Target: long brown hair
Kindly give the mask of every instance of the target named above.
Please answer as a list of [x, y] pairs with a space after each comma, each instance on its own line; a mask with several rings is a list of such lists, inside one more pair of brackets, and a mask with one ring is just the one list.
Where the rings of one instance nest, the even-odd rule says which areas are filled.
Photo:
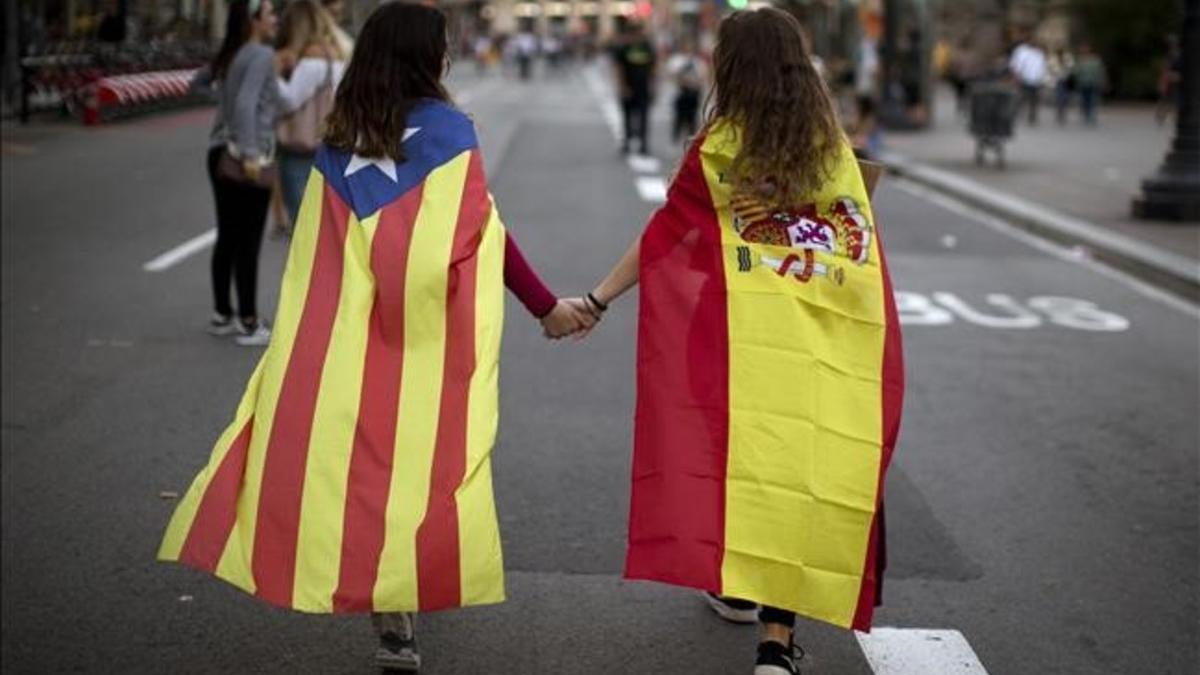
[[327, 119], [324, 141], [330, 147], [368, 157], [389, 157], [398, 162], [404, 161], [402, 142], [408, 115], [424, 98], [450, 102], [449, 95], [441, 83], [447, 52], [447, 20], [441, 9], [404, 2], [389, 2], [380, 5], [369, 17], [358, 38], [352, 57], [337, 91], [334, 107]]
[[301, 56], [309, 46], [320, 43], [321, 39], [319, 21], [317, 13], [323, 9], [315, 0], [294, 0], [286, 6], [281, 17], [279, 32], [277, 36], [276, 45], [278, 49], [289, 49]]
[[799, 21], [789, 13], [769, 7], [750, 11], [736, 11], [721, 22], [714, 54], [715, 85], [706, 122], [709, 126], [720, 121], [733, 122], [740, 135], [740, 150], [729, 169], [734, 188], [783, 207], [801, 204], [828, 179], [840, 149], [841, 131], [827, 86], [814, 65]]
[[258, 17], [261, 12], [261, 2], [252, 16], [250, 9], [249, 0], [232, 0], [227, 9], [226, 30], [221, 44], [209, 67], [213, 81], [223, 79], [237, 52], [250, 40], [252, 32], [252, 19]]

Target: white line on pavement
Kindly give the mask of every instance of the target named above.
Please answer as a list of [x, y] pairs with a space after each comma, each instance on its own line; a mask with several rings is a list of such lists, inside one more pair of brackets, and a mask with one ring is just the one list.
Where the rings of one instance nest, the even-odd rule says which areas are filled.
[[179, 263], [185, 259], [213, 245], [216, 239], [216, 228], [207, 231], [181, 244], [145, 263], [142, 268], [147, 272], [161, 272]]
[[632, 170], [637, 173], [648, 174], [657, 174], [661, 169], [661, 164], [658, 158], [652, 156], [642, 155], [629, 155], [627, 159], [629, 165]]
[[640, 197], [645, 201], [657, 203], [666, 202], [667, 187], [665, 182], [661, 176], [638, 176], [636, 179], [636, 187]]
[[855, 633], [869, 665], [876, 675], [988, 675], [986, 670], [963, 635], [955, 630], [885, 628], [874, 628], [870, 633]]
[[614, 139], [620, 141], [622, 137], [622, 127], [620, 110], [605, 87], [601, 80], [600, 76], [595, 68], [586, 68], [583, 75], [585, 83], [600, 106], [601, 113]]
[[1082, 266], [1096, 273], [1119, 282], [1145, 297], [1177, 310], [1200, 321], [1200, 307], [1121, 271], [1089, 257], [1079, 255], [1078, 250], [1063, 246], [1016, 227], [997, 217], [973, 207], [952, 197], [901, 178], [894, 181], [899, 188], [912, 195], [935, 203], [952, 212], [972, 219], [995, 231], [1006, 235], [1042, 252], [1062, 260]]

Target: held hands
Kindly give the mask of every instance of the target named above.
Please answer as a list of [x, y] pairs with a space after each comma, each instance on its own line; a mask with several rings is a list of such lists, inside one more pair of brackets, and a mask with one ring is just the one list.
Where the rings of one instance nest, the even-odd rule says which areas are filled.
[[578, 297], [559, 300], [551, 312], [541, 319], [546, 337], [555, 340], [572, 334], [577, 340], [585, 337], [600, 320], [610, 304], [638, 282], [640, 237], [632, 242], [626, 252], [601, 283], [593, 291]]
[[577, 339], [581, 339], [587, 335], [600, 319], [600, 311], [594, 311], [585, 298], [576, 298], [559, 299], [554, 308], [540, 320], [546, 338], [556, 340], [568, 336], [573, 336]]

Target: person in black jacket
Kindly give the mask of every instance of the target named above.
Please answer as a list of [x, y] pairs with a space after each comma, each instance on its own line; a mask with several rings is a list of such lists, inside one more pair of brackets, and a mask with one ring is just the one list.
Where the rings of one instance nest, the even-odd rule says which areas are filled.
[[628, 153], [635, 137], [639, 143], [639, 152], [644, 155], [649, 153], [648, 133], [649, 119], [649, 109], [654, 96], [656, 69], [656, 56], [655, 49], [640, 23], [630, 23], [625, 35], [617, 42], [612, 51], [618, 91], [624, 113], [624, 133], [622, 152]]

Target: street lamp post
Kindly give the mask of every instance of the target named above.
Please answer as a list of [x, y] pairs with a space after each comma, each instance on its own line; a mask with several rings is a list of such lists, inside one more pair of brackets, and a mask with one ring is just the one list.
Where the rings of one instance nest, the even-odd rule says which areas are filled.
[[1200, 221], [1200, 0], [1184, 0], [1183, 28], [1181, 32], [1181, 78], [1174, 139], [1157, 173], [1144, 179], [1142, 185], [1142, 194], [1133, 201], [1133, 215], [1138, 218], [1183, 221]]

